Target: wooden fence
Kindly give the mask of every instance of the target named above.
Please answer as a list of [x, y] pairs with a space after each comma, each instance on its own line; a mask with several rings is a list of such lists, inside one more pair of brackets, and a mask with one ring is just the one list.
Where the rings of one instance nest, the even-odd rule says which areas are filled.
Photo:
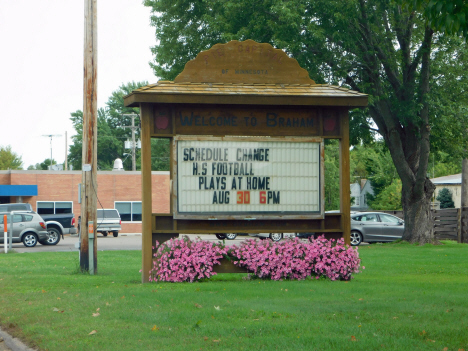
[[[464, 208], [432, 210], [434, 232], [436, 239], [447, 239], [456, 240], [459, 242], [463, 242], [468, 243], [468, 207], [464, 207]], [[383, 212], [391, 214], [403, 219], [403, 211], [381, 211]]]

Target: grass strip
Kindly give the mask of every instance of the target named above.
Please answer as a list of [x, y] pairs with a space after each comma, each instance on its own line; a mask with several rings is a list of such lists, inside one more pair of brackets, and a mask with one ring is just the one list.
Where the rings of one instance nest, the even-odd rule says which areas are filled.
[[287, 281], [245, 280], [245, 274], [221, 274], [201, 283], [160, 283], [140, 284], [141, 251], [106, 251], [98, 253], [98, 276], [79, 273], [78, 253], [50, 253], [0, 254], [0, 325], [12, 334], [43, 350], [260, 350], [460, 350], [468, 350], [468, 245], [446, 241], [441, 245], [416, 246], [405, 243], [365, 245], [359, 248], [360, 257], [366, 269], [349, 282], [324, 280]]

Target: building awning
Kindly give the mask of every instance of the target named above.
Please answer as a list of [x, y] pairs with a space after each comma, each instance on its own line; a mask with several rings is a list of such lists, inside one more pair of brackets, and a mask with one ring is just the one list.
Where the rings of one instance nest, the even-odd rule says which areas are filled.
[[36, 185], [0, 185], [0, 196], [37, 196], [38, 194], [38, 186]]

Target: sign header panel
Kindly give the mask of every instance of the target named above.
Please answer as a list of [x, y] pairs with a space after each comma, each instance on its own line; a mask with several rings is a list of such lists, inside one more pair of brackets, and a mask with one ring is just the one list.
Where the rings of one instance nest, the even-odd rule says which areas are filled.
[[319, 122], [316, 109], [260, 108], [243, 108], [239, 107], [219, 108], [208, 109], [202, 106], [189, 106], [175, 107], [175, 124], [177, 134], [188, 135], [231, 135], [254, 136], [319, 136]]
[[323, 145], [321, 139], [297, 138], [293, 140], [266, 138], [184, 138], [178, 137], [174, 149], [177, 154], [176, 176], [174, 217], [180, 219], [245, 219], [268, 218], [323, 218], [321, 170]]

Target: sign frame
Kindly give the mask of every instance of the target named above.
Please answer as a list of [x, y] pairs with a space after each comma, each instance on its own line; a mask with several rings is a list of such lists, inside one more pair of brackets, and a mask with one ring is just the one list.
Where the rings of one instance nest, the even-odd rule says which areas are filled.
[[[325, 84], [316, 84], [299, 64], [285, 52], [266, 43], [257, 43], [251, 40], [235, 41], [224, 44], [220, 43], [205, 51], [199, 53], [195, 59], [186, 63], [185, 69], [172, 81], [162, 81], [139, 88], [124, 98], [125, 107], [139, 107], [141, 115], [142, 229], [142, 282], [148, 282], [155, 252], [155, 240], [160, 243], [183, 234], [252, 233], [269, 232], [324, 233], [328, 239], [344, 238], [346, 244], [350, 243], [350, 204], [349, 109], [368, 106], [368, 95], [342, 87]], [[151, 172], [152, 161], [151, 138], [165, 138], [171, 141], [170, 146], [174, 148], [173, 139], [180, 135], [197, 135], [202, 138], [208, 135], [218, 137], [235, 136], [292, 137], [319, 137], [323, 139], [336, 139], [339, 143], [339, 163], [340, 211], [336, 213], [325, 213], [322, 219], [208, 220], [175, 219], [173, 210], [174, 165], [171, 161], [167, 192], [158, 190], [154, 199]], [[164, 213], [153, 213], [153, 204], [169, 195], [169, 210]], [[278, 113], [276, 126], [271, 116], [262, 116], [264, 109], [277, 109]], [[240, 128], [240, 121], [248, 122], [255, 128]], [[186, 110], [190, 113], [181, 120], [178, 112]], [[231, 265], [222, 272], [234, 272], [236, 267]], [[310, 118], [303, 114], [305, 110], [310, 112]], [[259, 117], [267, 119], [261, 124]]]
[[[173, 174], [173, 185], [171, 193], [172, 199], [172, 212], [175, 219], [181, 220], [185, 219], [206, 220], [257, 220], [270, 219], [274, 220], [285, 219], [324, 219], [324, 213], [324, 139], [320, 137], [248, 137], [225, 136], [223, 137], [207, 136], [185, 136], [179, 135], [172, 138], [172, 149], [171, 166]], [[285, 213], [274, 211], [256, 211], [243, 213], [239, 212], [179, 212], [179, 207], [178, 194], [179, 189], [178, 170], [178, 141], [233, 141], [241, 143], [246, 142], [310, 143], [319, 144], [319, 178], [318, 211], [311, 212], [307, 211], [289, 211]]]

